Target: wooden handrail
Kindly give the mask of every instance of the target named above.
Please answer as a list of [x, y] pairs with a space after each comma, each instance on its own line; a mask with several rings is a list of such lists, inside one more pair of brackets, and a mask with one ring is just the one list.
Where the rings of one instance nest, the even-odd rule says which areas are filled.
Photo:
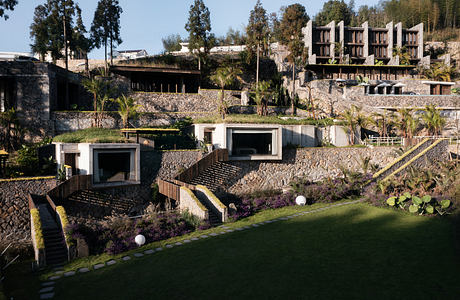
[[63, 182], [58, 185], [46, 193], [46, 198], [48, 202], [52, 208], [54, 212], [54, 217], [56, 221], [57, 216], [56, 209], [56, 202], [62, 201], [68, 197], [73, 193], [82, 190], [87, 190], [92, 188], [92, 175], [76, 175]]
[[184, 182], [189, 182], [194, 178], [198, 176], [205, 170], [212, 165], [217, 162], [224, 161], [228, 161], [228, 149], [217, 149], [207, 155], [176, 176], [174, 179]]

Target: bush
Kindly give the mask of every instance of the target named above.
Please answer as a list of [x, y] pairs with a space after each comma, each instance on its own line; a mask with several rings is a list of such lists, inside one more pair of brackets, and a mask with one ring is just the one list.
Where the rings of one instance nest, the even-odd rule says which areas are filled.
[[186, 234], [198, 228], [203, 228], [207, 226], [191, 215], [186, 213], [169, 212], [167, 213], [160, 213], [156, 215], [134, 220], [127, 218], [119, 218], [93, 229], [80, 224], [73, 224], [66, 227], [66, 233], [72, 240], [83, 239], [88, 243], [91, 254], [99, 254], [103, 252], [110, 254], [116, 254], [137, 248], [137, 246], [134, 240], [136, 235], [140, 234], [144, 235], [148, 243]]

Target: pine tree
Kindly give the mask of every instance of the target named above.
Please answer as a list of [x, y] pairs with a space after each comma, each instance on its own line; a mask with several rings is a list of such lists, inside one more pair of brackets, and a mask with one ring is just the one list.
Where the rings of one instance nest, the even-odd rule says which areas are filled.
[[266, 11], [262, 6], [260, 0], [258, 0], [254, 8], [250, 13], [250, 15], [247, 28], [246, 27], [247, 39], [247, 48], [252, 52], [255, 50], [257, 57], [256, 84], [256, 89], [259, 81], [259, 74], [260, 52], [262, 49], [262, 53], [266, 53], [269, 43], [268, 36], [269, 32], [269, 28], [268, 19]]
[[202, 0], [195, 0], [193, 4], [190, 6], [188, 23], [186, 23], [185, 28], [189, 33], [189, 49], [191, 53], [196, 53], [198, 60], [198, 67], [201, 71], [201, 60], [204, 60], [207, 56], [210, 50], [214, 44], [215, 38], [213, 34], [211, 34], [211, 28], [210, 13], [208, 9], [205, 5]]
[[44, 60], [49, 48], [48, 48], [50, 37], [49, 39], [48, 24], [48, 19], [49, 13], [47, 5], [40, 5], [35, 8], [33, 22], [30, 27], [30, 36], [33, 41], [31, 48], [34, 53], [38, 53], [41, 61], [45, 61]]
[[6, 11], [10, 10], [12, 11], [14, 10], [14, 6], [17, 4], [17, 0], [2, 0], [4, 1], [0, 1], [0, 18], [2, 18], [3, 17], [6, 21], [9, 17], [6, 13]]
[[297, 3], [288, 6], [284, 11], [280, 25], [281, 39], [281, 43], [287, 46], [290, 53], [288, 59], [292, 66], [292, 77], [293, 87], [291, 105], [293, 115], [295, 112], [295, 72], [296, 60], [303, 55], [305, 51], [304, 47], [302, 28], [305, 27], [310, 17], [306, 14], [305, 7], [302, 5]]
[[89, 71], [88, 58], [88, 53], [91, 49], [91, 44], [89, 39], [85, 35], [87, 32], [82, 20], [80, 7], [76, 4], [76, 13], [77, 15], [76, 24], [73, 31], [74, 51], [78, 52], [80, 57], [83, 56], [85, 59], [85, 70], [88, 74]]
[[120, 34], [120, 16], [123, 11], [119, 4], [119, 0], [99, 0], [97, 8], [95, 12], [91, 28], [91, 40], [94, 46], [99, 49], [104, 44], [105, 56], [105, 63], [107, 69], [107, 47], [110, 45], [111, 64], [113, 64], [113, 47], [122, 43], [122, 40]]

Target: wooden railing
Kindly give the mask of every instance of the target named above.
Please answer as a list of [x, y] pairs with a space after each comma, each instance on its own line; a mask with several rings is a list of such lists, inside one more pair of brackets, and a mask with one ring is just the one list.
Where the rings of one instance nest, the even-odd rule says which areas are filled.
[[191, 190], [195, 190], [195, 186], [178, 180], [169, 180], [157, 179], [157, 183], [159, 188], [159, 192], [167, 197], [175, 200], [178, 201], [180, 200], [180, 187], [183, 186], [187, 187]]
[[51, 197], [52, 199], [60, 201], [68, 197], [73, 193], [77, 191], [83, 190], [87, 190], [92, 188], [92, 175], [76, 175], [61, 183], [47, 193], [47, 196]]
[[215, 163], [221, 161], [228, 161], [228, 149], [217, 149], [212, 152], [201, 159], [187, 169], [176, 176], [175, 179], [184, 182], [190, 182], [194, 178], [200, 175], [202, 172]]
[[63, 182], [58, 185], [46, 193], [46, 198], [52, 209], [54, 213], [53, 216], [57, 220], [56, 206], [56, 202], [60, 202], [69, 197], [72, 193], [83, 190], [87, 190], [92, 188], [92, 175], [76, 175]]
[[184, 186], [191, 190], [195, 190], [195, 186], [187, 183], [191, 181], [194, 178], [200, 175], [202, 172], [215, 163], [221, 161], [228, 161], [228, 149], [217, 149], [212, 152], [201, 159], [184, 171], [177, 175], [174, 179], [170, 180], [158, 179], [157, 183], [159, 187], [159, 192], [169, 198], [179, 201], [180, 199], [180, 187]]

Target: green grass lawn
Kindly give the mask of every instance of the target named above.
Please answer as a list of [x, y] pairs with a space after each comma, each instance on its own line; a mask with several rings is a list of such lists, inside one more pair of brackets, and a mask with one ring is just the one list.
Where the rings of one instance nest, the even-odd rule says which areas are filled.
[[119, 130], [102, 128], [86, 128], [88, 129], [79, 130], [72, 132], [65, 133], [57, 136], [53, 138], [53, 142], [74, 143], [114, 143], [127, 142], [123, 135]]
[[[292, 219], [197, 241], [140, 258], [136, 258], [84, 274], [78, 274], [72, 277], [60, 279], [56, 282], [56, 299], [208, 299], [290, 299], [295, 298], [330, 299], [456, 299], [460, 294], [460, 266], [454, 243], [454, 230], [450, 219], [421, 217], [363, 204], [353, 204], [306, 215]], [[277, 215], [276, 211], [267, 211], [244, 221], [248, 223], [270, 218]], [[242, 226], [241, 221], [229, 226]]]

